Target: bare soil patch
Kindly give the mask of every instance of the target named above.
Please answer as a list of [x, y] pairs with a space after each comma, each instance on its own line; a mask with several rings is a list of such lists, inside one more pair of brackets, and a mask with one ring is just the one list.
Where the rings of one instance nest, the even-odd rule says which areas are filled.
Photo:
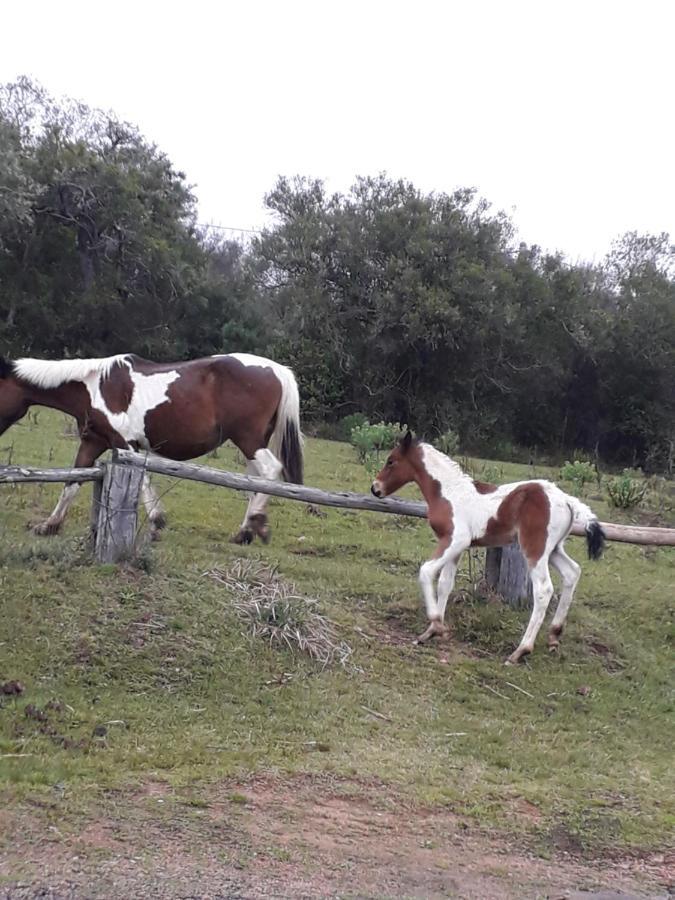
[[[466, 898], [488, 900], [507, 898], [667, 898], [672, 889], [675, 859], [659, 854], [641, 858], [583, 859], [570, 850], [559, 850], [553, 859], [542, 859], [526, 848], [474, 829], [467, 821], [443, 809], [414, 806], [378, 782], [303, 775], [292, 779], [254, 778], [243, 781], [226, 781], [198, 790], [176, 789], [159, 779], [130, 790], [108, 792], [85, 814], [59, 815], [56, 803], [0, 811], [0, 899], [5, 900], [61, 900], [143, 898], [301, 898]], [[524, 800], [516, 800], [510, 813], [527, 823], [538, 817], [536, 807]]]

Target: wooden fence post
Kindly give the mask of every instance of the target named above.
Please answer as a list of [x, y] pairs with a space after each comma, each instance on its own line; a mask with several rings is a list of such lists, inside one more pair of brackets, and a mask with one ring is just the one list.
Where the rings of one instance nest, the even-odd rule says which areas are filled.
[[92, 541], [96, 560], [102, 563], [117, 562], [133, 555], [136, 545], [138, 502], [143, 473], [142, 469], [119, 466], [113, 461], [103, 465], [103, 480], [95, 484], [92, 511]]
[[528, 573], [527, 564], [518, 544], [515, 540], [509, 546], [490, 548], [486, 551], [486, 565], [485, 570], [486, 580], [489, 586], [503, 597], [508, 604], [517, 608], [532, 606], [532, 588]]

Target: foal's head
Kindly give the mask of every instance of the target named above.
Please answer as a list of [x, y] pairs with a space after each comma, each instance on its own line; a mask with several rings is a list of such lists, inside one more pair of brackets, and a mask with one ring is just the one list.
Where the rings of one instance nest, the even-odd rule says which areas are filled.
[[418, 453], [417, 441], [413, 439], [412, 433], [408, 430], [400, 440], [397, 446], [390, 453], [385, 464], [372, 483], [371, 492], [377, 497], [385, 497], [393, 493], [405, 485], [415, 480], [415, 470], [414, 466]]
[[0, 434], [4, 433], [12, 424], [24, 416], [30, 406], [26, 400], [24, 388], [15, 377], [12, 363], [0, 357]]

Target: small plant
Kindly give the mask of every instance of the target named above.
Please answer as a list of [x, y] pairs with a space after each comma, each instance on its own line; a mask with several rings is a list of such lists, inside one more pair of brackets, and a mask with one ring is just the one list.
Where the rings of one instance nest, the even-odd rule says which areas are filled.
[[621, 475], [608, 481], [606, 486], [608, 495], [609, 502], [615, 507], [624, 509], [628, 509], [638, 505], [644, 499], [647, 489], [647, 484], [638, 480], [632, 474], [630, 470], [625, 470]]
[[401, 434], [407, 426], [396, 423], [389, 423], [381, 422], [373, 425], [366, 421], [365, 423], [352, 429], [350, 438], [350, 442], [356, 451], [360, 462], [364, 464], [368, 472], [375, 473], [381, 466], [381, 455], [392, 449]]
[[503, 467], [494, 465], [488, 463], [483, 465], [480, 471], [480, 480], [492, 484], [498, 484], [504, 481], [504, 471]]
[[566, 461], [560, 471], [560, 478], [565, 481], [573, 483], [577, 493], [581, 493], [585, 484], [592, 481], [596, 480], [596, 471], [594, 465], [587, 461], [576, 459], [572, 462]]
[[338, 430], [340, 435], [343, 440], [350, 440], [352, 429], [368, 424], [367, 416], [363, 413], [357, 412], [348, 415], [342, 418], [337, 425]]
[[456, 456], [459, 451], [460, 440], [457, 432], [452, 429], [448, 429], [434, 440], [434, 445], [439, 451], [452, 458]]

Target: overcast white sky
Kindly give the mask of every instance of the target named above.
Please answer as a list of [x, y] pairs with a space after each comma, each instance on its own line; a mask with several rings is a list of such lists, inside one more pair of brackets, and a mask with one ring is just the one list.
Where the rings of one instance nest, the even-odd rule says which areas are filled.
[[117, 0], [113, 3], [25, 1], [1, 4], [0, 82], [31, 74], [55, 95], [67, 94], [95, 106], [113, 109], [158, 144], [196, 187], [201, 221], [251, 229], [266, 223], [263, 196], [281, 173], [325, 177], [330, 188], [346, 190], [356, 175], [383, 172], [408, 178], [425, 190], [447, 191], [470, 185], [513, 216], [521, 238], [575, 258], [601, 258], [617, 235], [629, 229], [675, 232], [675, 4], [670, 0], [601, 0], [430, 2], [426, 0], [370, 0], [330, 2], [295, 0], [183, 3]]

